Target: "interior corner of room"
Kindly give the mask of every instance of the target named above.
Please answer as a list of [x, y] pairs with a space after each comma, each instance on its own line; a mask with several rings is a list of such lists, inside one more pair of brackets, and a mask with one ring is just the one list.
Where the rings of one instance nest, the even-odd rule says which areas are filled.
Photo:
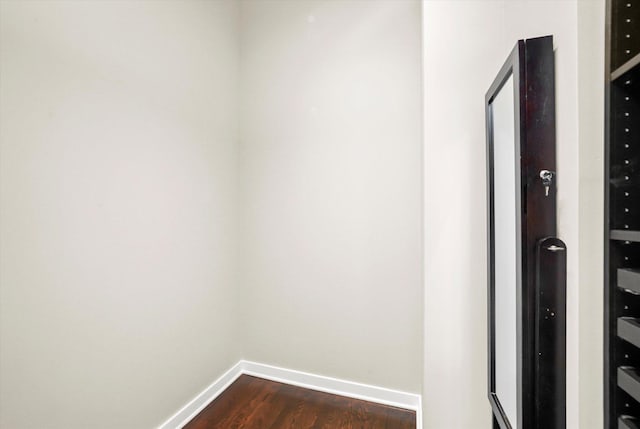
[[244, 375], [414, 411], [417, 429], [490, 429], [492, 424], [487, 392], [487, 256], [485, 92], [516, 41], [553, 33], [555, 57], [558, 188], [558, 234], [567, 244], [567, 429], [602, 428], [603, 378], [604, 137], [605, 0], [536, 1], [532, 0], [292, 0], [136, 1], [0, 0], [0, 429], [179, 429]]

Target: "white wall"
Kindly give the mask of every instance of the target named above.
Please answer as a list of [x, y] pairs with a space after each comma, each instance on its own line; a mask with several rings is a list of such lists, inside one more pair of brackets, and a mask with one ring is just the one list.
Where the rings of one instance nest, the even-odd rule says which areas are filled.
[[[580, 304], [588, 304], [589, 309], [599, 308], [601, 277], [596, 267], [602, 263], [595, 252], [589, 253], [589, 245], [596, 243], [602, 227], [598, 214], [583, 216], [582, 208], [602, 211], [593, 195], [587, 200], [578, 197], [596, 194], [601, 187], [589, 190], [589, 185], [599, 181], [598, 171], [584, 173], [588, 167], [602, 161], [593, 159], [601, 142], [598, 131], [602, 118], [601, 112], [583, 107], [601, 101], [602, 80], [596, 80], [604, 53], [601, 42], [588, 47], [590, 41], [599, 40], [603, 26], [600, 0], [580, 2], [581, 18], [591, 20], [581, 31], [582, 52], [592, 49], [584, 63], [599, 68], [585, 76], [579, 74], [578, 41], [578, 1], [502, 0], [498, 1], [425, 1], [424, 6], [425, 123], [425, 183], [432, 183], [432, 177], [451, 177], [448, 187], [425, 187], [425, 375], [423, 395], [425, 428], [448, 428], [490, 427], [489, 406], [486, 397], [486, 252], [485, 245], [486, 229], [484, 94], [517, 40], [553, 34], [556, 59], [556, 99], [558, 183], [558, 234], [568, 245], [567, 374], [567, 428], [584, 428], [592, 422], [579, 421], [579, 406], [597, 408], [591, 400], [599, 396], [597, 382], [579, 382], [580, 375], [601, 379], [597, 357], [586, 356], [587, 364], [579, 360], [579, 353], [597, 353], [601, 338], [593, 338], [600, 331], [591, 320], [581, 331], [580, 322], [586, 322], [587, 313], [580, 313]], [[593, 136], [588, 150], [579, 144], [579, 123], [581, 133]], [[458, 401], [449, 401], [457, 391], [461, 402], [469, 404], [461, 411]], [[584, 419], [596, 418], [597, 410], [584, 413]], [[451, 323], [445, 332], [440, 327], [445, 319]], [[590, 282], [587, 290], [582, 288], [583, 280]], [[591, 178], [589, 183], [581, 182], [582, 176]], [[578, 76], [582, 79], [578, 94]], [[581, 233], [589, 235], [581, 242]]]
[[3, 1], [0, 5], [0, 325], [0, 428], [142, 428], [157, 426], [240, 358], [234, 288], [236, 193], [236, 163], [237, 7], [232, 1], [198, 2]]
[[423, 400], [424, 429], [451, 429], [490, 428], [490, 410], [487, 397], [486, 330], [486, 200], [484, 95], [509, 52], [503, 46], [503, 5], [501, 1], [469, 1], [427, 1], [423, 2], [424, 62], [424, 104], [425, 244], [425, 304], [424, 308], [425, 334]]
[[243, 202], [243, 312], [246, 358], [300, 370], [414, 392], [421, 390], [422, 354], [421, 203], [421, 140], [420, 5], [418, 1], [284, 1], [243, 1], [241, 19], [242, 103], [241, 107]]
[[579, 273], [579, 387], [579, 429], [601, 429], [603, 425], [603, 324], [603, 292], [604, 210], [604, 90], [605, 0], [579, 0], [578, 5], [578, 58], [579, 182]]

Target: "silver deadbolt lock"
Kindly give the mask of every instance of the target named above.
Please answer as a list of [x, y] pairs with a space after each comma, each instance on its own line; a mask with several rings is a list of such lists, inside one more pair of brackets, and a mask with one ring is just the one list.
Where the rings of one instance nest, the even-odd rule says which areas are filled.
[[545, 196], [548, 196], [550, 187], [552, 185], [555, 174], [555, 172], [548, 170], [541, 170], [539, 175], [542, 181], [542, 183], [545, 189]]

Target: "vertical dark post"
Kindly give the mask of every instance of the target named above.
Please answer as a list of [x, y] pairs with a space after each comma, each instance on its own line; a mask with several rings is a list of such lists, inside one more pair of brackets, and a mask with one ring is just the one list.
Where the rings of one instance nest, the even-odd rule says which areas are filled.
[[537, 269], [536, 294], [537, 301], [536, 308], [535, 358], [536, 380], [535, 386], [536, 396], [536, 411], [538, 428], [564, 428], [566, 424], [566, 407], [557, 405], [565, 404], [566, 400], [566, 268], [567, 250], [565, 244], [558, 238], [546, 238], [538, 242], [536, 263]]
[[[523, 283], [523, 293], [526, 297], [523, 303], [524, 325], [523, 334], [524, 346], [523, 360], [527, 361], [523, 366], [529, 370], [523, 376], [523, 383], [525, 391], [529, 392], [529, 401], [523, 404], [523, 414], [535, 425], [527, 426], [543, 429], [564, 429], [566, 424], [563, 419], [561, 424], [543, 424], [542, 420], [547, 421], [548, 415], [556, 413], [557, 408], [564, 408], [564, 402], [554, 402], [544, 401], [548, 408], [539, 411], [537, 405], [540, 401], [541, 392], [536, 389], [542, 377], [555, 376], [545, 371], [544, 375], [539, 373], [537, 347], [537, 332], [539, 328], [536, 317], [539, 297], [536, 290], [536, 285], [539, 280], [536, 260], [538, 256], [537, 245], [541, 239], [555, 236], [557, 232], [556, 217], [556, 188], [557, 176], [556, 172], [555, 117], [555, 68], [552, 36], [526, 40], [525, 45], [525, 90], [526, 97], [524, 118], [521, 131], [523, 135], [521, 154], [523, 216], [522, 229], [523, 275], [526, 279]], [[548, 171], [552, 173], [552, 181], [547, 191], [541, 178], [541, 171]], [[564, 369], [564, 365], [553, 369], [558, 371]], [[556, 376], [564, 378], [564, 371]], [[563, 343], [565, 337], [562, 332]]]

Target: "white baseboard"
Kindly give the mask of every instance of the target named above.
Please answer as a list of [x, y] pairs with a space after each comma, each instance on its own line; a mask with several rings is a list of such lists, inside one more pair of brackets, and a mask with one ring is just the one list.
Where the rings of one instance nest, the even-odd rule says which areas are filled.
[[241, 360], [233, 367], [157, 429], [180, 429], [194, 417], [229, 386], [234, 381], [242, 374], [254, 376], [274, 381], [337, 395], [388, 405], [415, 411], [417, 419], [417, 429], [422, 429], [422, 412], [421, 395], [399, 391], [323, 376], [273, 366], [249, 361]]
[[413, 394], [344, 380], [297, 371], [249, 361], [241, 361], [242, 373], [283, 383], [328, 393], [411, 410], [415, 411], [421, 417], [421, 395]]
[[242, 375], [242, 360], [231, 368], [210, 385], [170, 418], [158, 427], [158, 429], [181, 429], [208, 405], [231, 385], [238, 377]]

